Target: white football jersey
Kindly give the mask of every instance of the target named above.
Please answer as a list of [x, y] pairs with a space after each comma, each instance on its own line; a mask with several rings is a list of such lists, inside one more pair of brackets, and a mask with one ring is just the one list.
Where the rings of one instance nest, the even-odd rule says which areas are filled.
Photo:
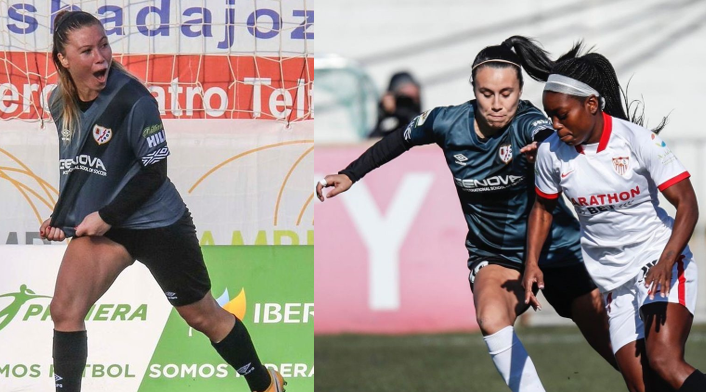
[[[539, 146], [536, 164], [536, 192], [546, 198], [557, 198], [562, 191], [574, 206], [581, 225], [581, 245], [586, 268], [600, 290], [606, 292], [620, 286], [637, 275], [641, 268], [649, 262], [658, 259], [671, 235], [673, 220], [659, 205], [658, 192], [690, 176], [660, 137], [644, 128], [629, 122], [604, 114], [604, 130], [599, 143], [572, 147], [562, 142], [555, 133]], [[688, 246], [684, 253], [690, 255]]]

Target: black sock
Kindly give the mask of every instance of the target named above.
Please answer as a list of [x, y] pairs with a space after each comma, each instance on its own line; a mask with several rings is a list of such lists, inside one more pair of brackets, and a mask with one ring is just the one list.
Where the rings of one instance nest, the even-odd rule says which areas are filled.
[[696, 369], [685, 381], [679, 389], [678, 392], [702, 392], [706, 391], [706, 376], [698, 370]]
[[244, 376], [249, 386], [251, 391], [264, 391], [269, 387], [271, 380], [269, 373], [259, 359], [249, 334], [243, 323], [236, 317], [235, 325], [228, 335], [221, 342], [211, 344], [225, 361], [231, 365], [239, 374]]
[[54, 330], [53, 351], [55, 383], [57, 392], [80, 392], [82, 377], [85, 368], [87, 357], [87, 331], [65, 332], [58, 331]]

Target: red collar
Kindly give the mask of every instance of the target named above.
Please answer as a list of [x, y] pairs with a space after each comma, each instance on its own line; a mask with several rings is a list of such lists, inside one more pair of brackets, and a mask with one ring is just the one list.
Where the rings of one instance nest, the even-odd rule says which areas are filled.
[[[604, 112], [602, 112], [603, 119], [604, 121], [604, 125], [601, 137], [596, 153], [599, 153], [607, 148], [608, 142], [610, 138], [612, 131], [612, 117]], [[582, 145], [576, 145], [575, 148], [577, 152], [583, 154], [584, 152]]]
[[602, 135], [597, 149], [597, 153], [599, 153], [607, 148], [608, 142], [610, 138], [612, 131], [612, 117], [604, 112], [602, 112], [604, 124]]

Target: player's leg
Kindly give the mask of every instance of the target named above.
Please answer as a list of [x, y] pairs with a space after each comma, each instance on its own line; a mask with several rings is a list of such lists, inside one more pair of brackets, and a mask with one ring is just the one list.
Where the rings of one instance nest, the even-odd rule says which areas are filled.
[[645, 351], [644, 339], [640, 339], [629, 343], [620, 348], [616, 354], [616, 358], [622, 375], [630, 392], [669, 392], [673, 391], [668, 384], [649, 368]]
[[[646, 342], [646, 355], [650, 368], [675, 390], [680, 391], [706, 391], [706, 378], [697, 370], [684, 361], [685, 344], [691, 328], [693, 317], [685, 307], [678, 304], [662, 302], [649, 304], [642, 307], [642, 311], [645, 324]], [[680, 389], [690, 377], [692, 378], [685, 389]]]
[[682, 392], [699, 391], [706, 391], [706, 377], [684, 360], [685, 345], [692, 325], [697, 287], [697, 276], [696, 265], [693, 259], [683, 257], [674, 264], [669, 295], [665, 297], [661, 296], [661, 292], [656, 293], [654, 299], [650, 299], [643, 282], [640, 282], [639, 287], [642, 303], [640, 310], [645, 326], [645, 342], [647, 359], [651, 368], [675, 390]]
[[597, 288], [573, 300], [571, 305], [572, 313], [572, 319], [592, 348], [617, 370], [618, 368], [614, 353], [613, 353], [608, 330], [608, 321], [602, 296]]
[[545, 287], [543, 291], [545, 297], [561, 317], [570, 318], [577, 326], [591, 347], [612, 366], [617, 369], [617, 363], [611, 346], [607, 315], [603, 298], [588, 274], [582, 262], [562, 263], [562, 267], [543, 268]]
[[280, 375], [267, 370], [260, 360], [247, 330], [243, 322], [219, 306], [211, 293], [211, 283], [204, 261], [190, 214], [188, 212], [175, 224], [163, 228], [144, 230], [140, 235], [140, 248], [137, 258], [148, 267], [169, 300], [184, 320], [192, 327], [208, 336], [217, 352], [244, 377], [252, 391], [279, 391], [284, 383]]
[[533, 391], [544, 391], [533, 363], [527, 352], [515, 333], [513, 325], [517, 317], [528, 308], [523, 302], [524, 296], [524, 290], [521, 284], [521, 275], [519, 271], [499, 265], [489, 264], [479, 269], [472, 268], [471, 276], [477, 320], [482, 332], [492, 359], [498, 371], [512, 391], [528, 392]]
[[[661, 355], [665, 355], [676, 363], [683, 362], [683, 345], [679, 339], [673, 340], [674, 336], [678, 336], [685, 341], [691, 324], [684, 330], [684, 321], [678, 312], [670, 312], [666, 326], [660, 322], [666, 317], [667, 302], [682, 308], [689, 314], [689, 309], [694, 309], [696, 296], [696, 265], [685, 261], [676, 262], [673, 274], [672, 290], [667, 298], [657, 295], [652, 301], [644, 284], [645, 269], [637, 276], [622, 286], [605, 295], [605, 299], [610, 327], [611, 339], [618, 364], [628, 386], [631, 391], [668, 391], [673, 389], [667, 382], [670, 378], [660, 372], [660, 364], [665, 362]], [[688, 376], [689, 381], [686, 386], [702, 382], [700, 373], [692, 371]], [[677, 377], [682, 377], [694, 368], [683, 367], [680, 373], [676, 371]], [[654, 360], [649, 358], [650, 353], [656, 356]], [[643, 320], [650, 323], [649, 327], [643, 324]], [[646, 340], [646, 333], [651, 334], [650, 338]], [[671, 325], [672, 320], [678, 324]], [[665, 353], [660, 353], [661, 348]]]
[[260, 360], [250, 336], [243, 322], [232, 314], [226, 311], [218, 304], [209, 291], [202, 299], [194, 303], [175, 307], [179, 313], [190, 326], [208, 336], [213, 346], [223, 359], [236, 369], [239, 374], [244, 375], [252, 391], [279, 391], [286, 384], [277, 372], [268, 372]]
[[123, 270], [134, 262], [131, 256], [123, 246], [105, 237], [80, 237], [71, 240], [63, 257], [59, 270], [54, 294], [50, 306], [50, 311], [55, 330], [68, 332], [85, 330], [84, 318], [90, 308], [107, 290]]
[[649, 368], [642, 365], [647, 362], [644, 353], [644, 329], [636, 308], [637, 304], [637, 296], [631, 285], [635, 283], [630, 282], [604, 295], [609, 325], [610, 336], [618, 367], [630, 392], [645, 392], [649, 374], [642, 373], [646, 369], [649, 373]]
[[54, 338], [53, 351], [55, 379], [57, 391], [68, 392], [80, 391], [82, 374], [87, 360], [87, 337], [85, 329], [84, 319], [89, 309], [108, 289], [123, 270], [133, 263], [133, 259], [124, 247], [104, 237], [81, 237], [71, 240], [64, 255], [59, 271], [54, 294], [50, 306], [50, 311], [54, 326]]

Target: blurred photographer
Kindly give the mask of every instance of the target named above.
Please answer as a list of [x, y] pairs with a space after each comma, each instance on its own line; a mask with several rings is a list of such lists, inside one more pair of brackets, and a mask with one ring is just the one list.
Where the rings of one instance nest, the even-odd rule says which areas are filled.
[[384, 137], [391, 132], [405, 128], [413, 118], [417, 116], [421, 111], [420, 94], [420, 85], [409, 72], [398, 72], [391, 77], [388, 90], [382, 97], [379, 107], [378, 121], [374, 129], [368, 136], [372, 138]]

